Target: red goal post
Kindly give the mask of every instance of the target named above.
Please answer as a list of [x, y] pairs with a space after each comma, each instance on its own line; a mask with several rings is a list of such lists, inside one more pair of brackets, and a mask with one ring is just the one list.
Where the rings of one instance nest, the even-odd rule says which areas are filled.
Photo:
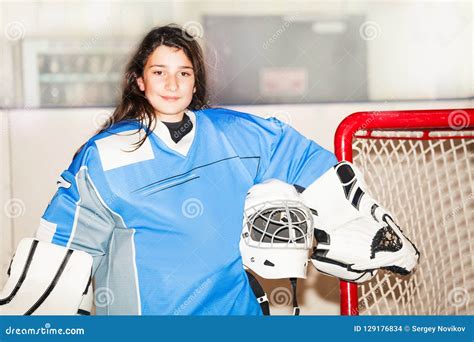
[[[429, 245], [423, 246], [424, 226], [438, 227], [451, 243], [448, 247], [461, 249], [467, 253], [472, 253], [473, 247], [470, 241], [465, 242], [473, 233], [468, 224], [470, 212], [474, 206], [472, 176], [474, 148], [474, 108], [455, 109], [357, 112], [346, 117], [337, 128], [335, 136], [335, 153], [338, 159], [350, 161], [361, 168], [367, 183], [375, 198], [394, 213], [396, 220], [401, 216], [400, 226], [414, 239], [422, 254], [422, 260], [439, 254], [439, 250]], [[436, 289], [431, 289], [433, 281], [427, 271], [415, 272], [416, 276], [400, 280], [386, 273], [380, 274], [368, 284], [358, 285], [340, 281], [340, 303], [342, 315], [359, 315], [360, 304], [364, 306], [361, 311], [368, 314], [455, 314], [472, 313], [473, 298], [469, 301], [469, 294], [472, 290], [473, 273], [468, 256], [465, 260], [458, 260], [463, 273], [461, 278], [449, 282], [446, 286], [435, 284]], [[450, 261], [460, 259], [460, 253], [451, 255], [443, 265], [447, 269], [435, 270], [442, 277], [456, 273], [449, 267]], [[463, 294], [467, 303], [456, 303]], [[426, 192], [430, 198], [419, 199]], [[417, 197], [417, 202], [411, 203], [411, 197]], [[423, 222], [419, 228], [415, 218]], [[445, 196], [457, 197], [455, 202]], [[387, 191], [386, 184], [391, 184], [392, 188]], [[381, 194], [377, 193], [378, 188], [384, 188]], [[426, 304], [428, 296], [433, 303]], [[464, 220], [461, 215], [469, 215]], [[452, 294], [457, 288], [459, 293]]]

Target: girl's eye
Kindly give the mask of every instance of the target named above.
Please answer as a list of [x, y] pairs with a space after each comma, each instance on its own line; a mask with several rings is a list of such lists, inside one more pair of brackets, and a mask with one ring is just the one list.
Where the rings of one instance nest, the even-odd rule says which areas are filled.
[[181, 75], [184, 76], [190, 76], [191, 74], [187, 72], [182, 72]]
[[160, 75], [164, 74], [163, 73], [162, 71], [154, 71], [153, 74]]

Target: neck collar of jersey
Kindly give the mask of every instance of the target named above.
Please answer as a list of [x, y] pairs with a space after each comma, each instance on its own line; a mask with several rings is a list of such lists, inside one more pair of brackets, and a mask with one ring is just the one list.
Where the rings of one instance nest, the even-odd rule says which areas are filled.
[[165, 124], [161, 121], [157, 119], [156, 121], [156, 125], [153, 132], [167, 147], [176, 152], [186, 157], [194, 140], [196, 129], [196, 116], [194, 112], [190, 110], [186, 109], [184, 112], [190, 119], [193, 125], [192, 130], [188, 133], [180, 140], [176, 144], [171, 138], [169, 130]]

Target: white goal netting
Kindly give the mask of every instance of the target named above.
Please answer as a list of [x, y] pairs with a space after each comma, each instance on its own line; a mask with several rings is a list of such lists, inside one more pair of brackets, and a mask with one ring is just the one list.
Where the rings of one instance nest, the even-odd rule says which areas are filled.
[[457, 315], [474, 313], [474, 178], [473, 174], [474, 154], [474, 131], [431, 131], [427, 137], [422, 131], [404, 131], [374, 131], [368, 136], [366, 131], [359, 131], [353, 139], [353, 161], [363, 172], [367, 184], [375, 198], [393, 213], [396, 221], [421, 252], [420, 264], [414, 274], [406, 277], [394, 276], [389, 273], [382, 271], [372, 280], [359, 286], [359, 306], [360, 314], [391, 315]]

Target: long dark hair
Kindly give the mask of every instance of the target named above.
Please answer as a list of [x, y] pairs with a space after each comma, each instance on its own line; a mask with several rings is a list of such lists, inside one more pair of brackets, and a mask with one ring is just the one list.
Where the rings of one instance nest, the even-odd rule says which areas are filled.
[[168, 25], [154, 28], [143, 39], [133, 56], [127, 65], [123, 82], [122, 93], [120, 101], [114, 112], [104, 125], [99, 129], [98, 133], [105, 131], [112, 125], [125, 120], [139, 120], [142, 124], [146, 123], [145, 129], [146, 133], [136, 144], [137, 150], [144, 142], [156, 125], [156, 120], [153, 107], [146, 98], [144, 93], [139, 88], [137, 82], [137, 78], [142, 77], [144, 68], [149, 57], [157, 47], [164, 45], [170, 47], [174, 47], [182, 50], [191, 62], [194, 70], [196, 91], [193, 95], [192, 100], [187, 109], [198, 110], [209, 106], [207, 99], [206, 86], [206, 72], [204, 58], [202, 50], [197, 41], [181, 27], [175, 24]]

